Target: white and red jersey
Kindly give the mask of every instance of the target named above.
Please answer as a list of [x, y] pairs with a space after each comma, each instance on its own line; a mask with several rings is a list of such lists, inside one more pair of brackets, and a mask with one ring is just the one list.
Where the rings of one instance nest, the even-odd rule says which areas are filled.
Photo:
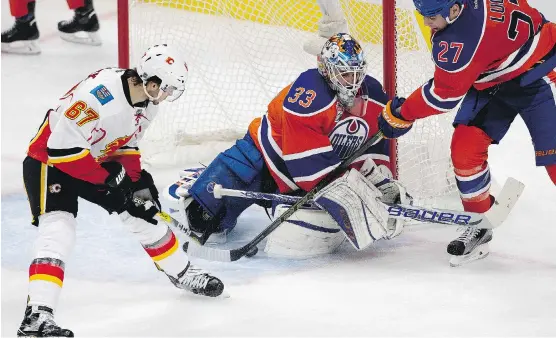
[[420, 88], [411, 94], [403, 104], [401, 110], [402, 117], [409, 121], [450, 111], [456, 107], [471, 87], [483, 90], [516, 78], [523, 74], [554, 53], [556, 42], [556, 24], [546, 21], [540, 12], [528, 4], [526, 0], [508, 0], [504, 1], [482, 0], [466, 0], [459, 16], [454, 22], [432, 36], [432, 56], [436, 66], [434, 77]]
[[107, 171], [98, 164], [108, 160], [121, 162], [134, 182], [139, 178], [141, 170], [138, 142], [157, 113], [157, 106], [146, 102], [140, 106], [132, 106], [127, 79], [123, 76], [125, 69], [107, 68], [96, 72], [75, 86], [60, 99], [55, 107], [49, 110], [35, 137], [31, 140], [28, 150], [28, 155], [42, 162], [54, 166], [73, 177], [95, 184], [103, 184], [108, 175]]
[[[280, 191], [284, 193], [301, 189], [307, 191], [311, 189], [324, 177], [333, 170], [345, 159], [354, 153], [364, 142], [378, 131], [377, 118], [387, 102], [388, 98], [381, 85], [376, 79], [366, 76], [356, 99], [357, 105], [347, 112], [339, 103], [335, 92], [316, 69], [309, 69], [301, 74], [292, 84], [286, 87], [269, 103], [267, 114], [252, 121], [249, 127], [249, 132], [257, 147], [261, 152], [269, 170]], [[354, 166], [361, 165], [366, 158], [373, 158], [378, 165], [389, 166], [389, 149], [387, 140], [372, 147], [362, 156], [355, 161]]]

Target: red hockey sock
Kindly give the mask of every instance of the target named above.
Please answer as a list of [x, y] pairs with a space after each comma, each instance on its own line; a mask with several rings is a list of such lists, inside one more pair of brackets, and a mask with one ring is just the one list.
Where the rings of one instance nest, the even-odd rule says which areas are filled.
[[85, 5], [85, 1], [83, 0], [67, 0], [67, 3], [69, 7], [71, 10], [75, 10], [76, 9], [84, 6]]
[[19, 18], [29, 14], [27, 5], [30, 0], [10, 0], [9, 2], [11, 15], [16, 18]]
[[482, 130], [474, 126], [458, 125], [455, 130], [452, 140], [451, 149], [451, 154], [456, 180], [463, 206], [465, 211], [484, 213], [489, 209], [493, 203], [494, 199], [489, 193], [490, 183], [490, 174], [487, 161], [488, 157], [488, 147], [492, 143], [492, 139]]

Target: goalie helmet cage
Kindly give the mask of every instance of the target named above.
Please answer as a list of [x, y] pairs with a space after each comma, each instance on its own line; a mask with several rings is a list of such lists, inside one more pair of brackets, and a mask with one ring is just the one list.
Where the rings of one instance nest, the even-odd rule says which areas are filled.
[[[119, 67], [131, 68], [150, 45], [168, 43], [182, 52], [189, 68], [189, 77], [184, 95], [176, 102], [161, 105], [159, 116], [154, 120], [141, 144], [143, 162], [156, 167], [204, 164], [238, 138], [242, 137], [252, 119], [263, 114], [272, 98], [301, 72], [316, 67], [316, 58], [303, 50], [303, 43], [315, 37], [322, 14], [316, 0], [118, 0]], [[360, 41], [366, 53], [370, 75], [382, 81], [385, 91], [390, 95], [407, 96], [432, 76], [434, 69], [421, 21], [416, 13], [411, 0], [332, 0], [340, 5], [350, 33]], [[455, 189], [449, 150], [452, 130], [450, 113], [416, 121], [411, 132], [391, 144], [391, 170], [422, 204], [452, 193]]]

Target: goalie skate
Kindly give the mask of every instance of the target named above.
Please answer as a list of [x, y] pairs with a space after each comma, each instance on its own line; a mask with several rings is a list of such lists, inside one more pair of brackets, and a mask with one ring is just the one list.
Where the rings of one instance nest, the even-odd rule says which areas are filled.
[[71, 330], [61, 328], [54, 322], [53, 315], [53, 310], [45, 306], [27, 306], [24, 319], [17, 333], [17, 337], [75, 337]]
[[452, 255], [450, 262], [450, 266], [455, 267], [477, 260], [482, 259], [487, 257], [489, 253], [489, 247], [488, 242], [490, 242], [492, 238], [492, 230], [486, 229], [480, 229], [472, 227], [466, 227], [463, 233], [455, 240], [450, 243], [447, 247], [447, 252]]
[[29, 20], [31, 21], [16, 20], [13, 26], [9, 30], [2, 32], [1, 39], [1, 51], [5, 53], [20, 54], [26, 54], [30, 55], [35, 54], [39, 54], [41, 50], [38, 44], [39, 34], [35, 19]]
[[217, 297], [223, 294], [224, 288], [222, 281], [190, 263], [187, 266], [182, 272], [178, 274], [177, 278], [170, 275], [167, 275], [172, 283], [178, 288], [192, 292], [192, 293], [210, 297]]

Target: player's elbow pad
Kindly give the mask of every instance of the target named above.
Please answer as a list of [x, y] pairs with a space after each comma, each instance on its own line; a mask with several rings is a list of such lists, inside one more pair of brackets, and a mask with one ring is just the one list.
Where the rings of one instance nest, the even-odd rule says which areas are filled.
[[378, 118], [378, 124], [380, 129], [386, 138], [397, 138], [407, 133], [412, 127], [414, 121], [408, 121], [404, 119], [401, 115], [401, 107], [405, 99], [396, 97], [393, 100], [389, 101]]

